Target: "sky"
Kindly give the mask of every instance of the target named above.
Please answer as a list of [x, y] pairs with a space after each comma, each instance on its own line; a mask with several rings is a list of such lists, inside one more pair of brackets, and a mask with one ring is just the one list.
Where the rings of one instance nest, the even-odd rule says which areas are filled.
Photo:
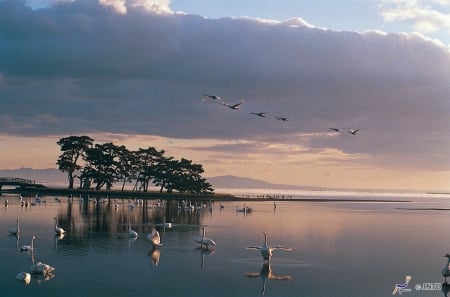
[[[34, 1], [0, 0], [0, 169], [33, 168], [55, 168], [60, 151], [56, 141], [70, 135], [89, 135], [98, 143], [110, 142], [132, 149], [152, 147], [165, 150], [167, 156], [183, 157], [203, 165], [205, 177], [232, 175], [291, 185], [355, 189], [448, 191], [450, 186], [450, 0], [421, 1], [405, 0], [334, 1], [216, 0], [39, 0]], [[204, 93], [220, 96], [221, 100], [202, 100]], [[226, 107], [242, 100], [243, 104], [237, 111]], [[356, 136], [346, 132], [351, 129], [360, 129]], [[267, 112], [266, 117], [254, 116], [259, 112]], [[340, 128], [342, 132], [334, 132], [328, 128]], [[287, 121], [277, 120], [276, 117], [286, 117]]]

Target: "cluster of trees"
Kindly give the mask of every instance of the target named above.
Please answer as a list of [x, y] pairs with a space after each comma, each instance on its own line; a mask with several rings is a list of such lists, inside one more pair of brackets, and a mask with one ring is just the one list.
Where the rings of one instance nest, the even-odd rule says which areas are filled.
[[75, 177], [80, 180], [80, 187], [88, 187], [95, 186], [96, 191], [104, 188], [111, 189], [114, 184], [121, 184], [122, 192], [127, 183], [134, 185], [132, 190], [147, 192], [150, 185], [158, 186], [161, 193], [165, 190], [169, 193], [175, 191], [182, 193], [188, 192], [193, 194], [212, 193], [214, 190], [208, 182], [201, 175], [204, 171], [202, 166], [184, 158], [177, 160], [172, 157], [165, 156], [164, 150], [158, 150], [153, 147], [149, 147], [145, 149], [140, 148], [135, 151], [130, 151], [124, 145], [119, 146], [112, 143], [94, 144], [94, 140], [88, 136], [71, 136], [62, 138], [57, 142], [62, 152], [57, 162], [60, 171], [67, 173], [69, 184], [68, 188], [73, 190]]

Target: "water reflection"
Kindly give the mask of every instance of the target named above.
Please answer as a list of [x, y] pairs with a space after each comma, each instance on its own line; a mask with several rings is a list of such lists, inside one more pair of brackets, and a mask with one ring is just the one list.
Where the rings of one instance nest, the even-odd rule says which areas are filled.
[[201, 268], [204, 269], [205, 267], [205, 256], [211, 256], [215, 254], [216, 252], [215, 250], [211, 249], [206, 249], [202, 247], [197, 247], [195, 250], [195, 252], [199, 253], [201, 257]]
[[158, 266], [160, 259], [160, 254], [161, 252], [159, 247], [155, 246], [149, 253], [149, 255], [151, 259], [151, 265], [154, 267]]
[[262, 282], [262, 289], [261, 294], [264, 295], [266, 290], [266, 284], [267, 280], [290, 280], [293, 278], [289, 275], [276, 275], [274, 274], [270, 263], [264, 263], [262, 266], [261, 270], [258, 272], [248, 272], [244, 274], [248, 277], [260, 277]]

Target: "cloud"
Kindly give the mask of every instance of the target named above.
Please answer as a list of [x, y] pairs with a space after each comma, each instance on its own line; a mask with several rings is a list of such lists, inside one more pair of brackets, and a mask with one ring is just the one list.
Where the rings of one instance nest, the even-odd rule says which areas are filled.
[[[390, 34], [374, 31], [359, 33], [318, 28], [301, 19], [293, 19], [281, 22], [243, 18], [210, 19], [195, 15], [171, 12], [170, 1], [78, 1], [58, 3], [44, 9], [33, 9], [18, 1], [0, 0], [0, 99], [0, 133], [20, 135], [56, 135], [102, 133], [152, 135], [170, 138], [227, 140], [232, 139], [260, 142], [279, 141], [282, 148], [290, 148], [294, 141], [317, 152], [339, 152], [344, 156], [355, 155], [358, 162], [377, 162], [384, 165], [406, 167], [420, 166], [440, 170], [449, 168], [450, 156], [443, 148], [450, 147], [450, 140], [445, 133], [450, 130], [448, 101], [450, 74], [450, 57], [448, 49], [440, 43], [418, 34]], [[201, 102], [203, 93], [218, 94], [228, 103], [246, 100], [238, 112], [212, 101]], [[328, 127], [360, 128], [361, 132], [356, 138], [345, 133], [329, 136]], [[248, 112], [267, 112], [271, 115], [265, 119], [250, 116]], [[274, 115], [290, 117], [288, 122], [272, 121]]]
[[383, 18], [387, 21], [391, 22], [398, 21], [409, 21], [413, 22], [414, 30], [424, 33], [430, 33], [442, 30], [448, 31], [450, 28], [450, 13], [441, 12], [444, 10], [449, 11], [450, 5], [449, 1], [436, 0], [430, 1], [384, 0], [381, 5]]

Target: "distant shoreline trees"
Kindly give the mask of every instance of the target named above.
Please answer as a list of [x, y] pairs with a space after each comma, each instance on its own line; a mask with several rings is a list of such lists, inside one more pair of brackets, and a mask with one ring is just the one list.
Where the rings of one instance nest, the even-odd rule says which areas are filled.
[[111, 189], [114, 184], [120, 184], [122, 192], [128, 182], [133, 185], [133, 191], [140, 191], [147, 192], [150, 185], [158, 187], [160, 192], [165, 191], [169, 193], [175, 192], [198, 194], [215, 192], [212, 186], [201, 175], [204, 171], [202, 165], [194, 163], [190, 160], [183, 158], [177, 160], [173, 157], [167, 157], [164, 150], [158, 150], [153, 147], [141, 148], [135, 151], [128, 150], [124, 145], [119, 146], [112, 143], [94, 144], [94, 140], [88, 136], [66, 136], [57, 141], [62, 153], [59, 157], [57, 163], [60, 171], [67, 173], [69, 183], [68, 188], [73, 190], [75, 177], [80, 180], [80, 188]]

